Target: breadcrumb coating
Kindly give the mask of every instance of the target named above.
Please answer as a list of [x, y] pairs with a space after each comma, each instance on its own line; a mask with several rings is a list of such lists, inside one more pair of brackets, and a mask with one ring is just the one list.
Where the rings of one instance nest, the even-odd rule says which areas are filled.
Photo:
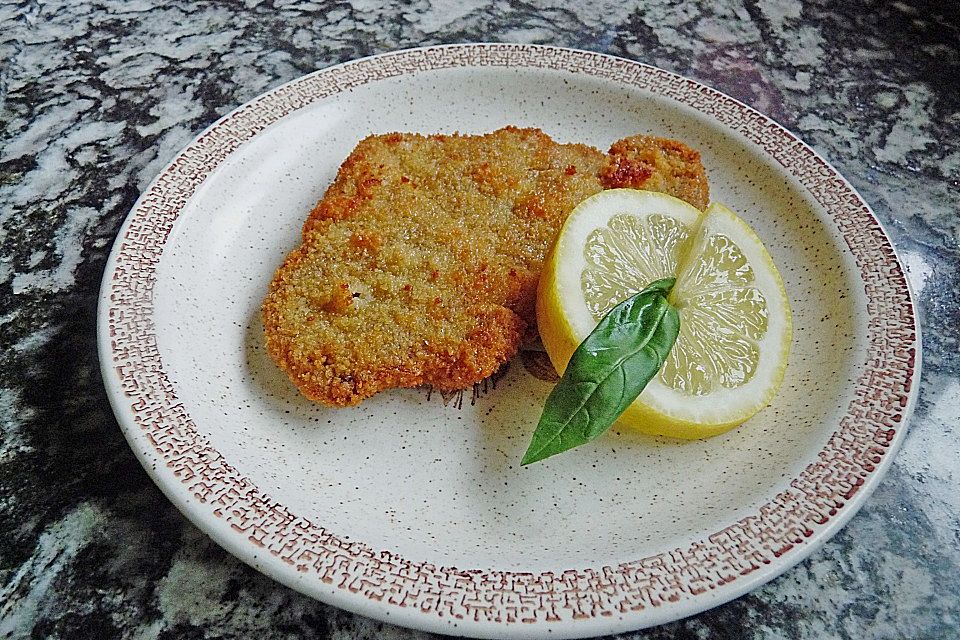
[[350, 406], [386, 388], [430, 385], [441, 390], [464, 389], [492, 374], [516, 353], [522, 341], [535, 335], [535, 297], [542, 261], [564, 219], [581, 200], [605, 188], [624, 187], [652, 189], [675, 195], [704, 210], [708, 203], [707, 181], [698, 153], [675, 141], [636, 135], [613, 144], [609, 156], [583, 144], [558, 144], [540, 130], [507, 127], [486, 135], [424, 135], [395, 133], [371, 136], [360, 142], [341, 167], [333, 184], [309, 215], [303, 230], [303, 242], [276, 271], [262, 310], [268, 351], [306, 397], [331, 406]]

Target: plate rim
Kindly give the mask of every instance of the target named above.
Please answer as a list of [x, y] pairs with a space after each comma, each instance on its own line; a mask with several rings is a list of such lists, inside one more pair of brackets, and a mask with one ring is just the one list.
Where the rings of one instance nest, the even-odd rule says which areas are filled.
[[[496, 43], [474, 43], [425, 46], [378, 54], [330, 66], [289, 81], [259, 95], [221, 117], [183, 147], [142, 192], [121, 225], [104, 269], [97, 312], [97, 337], [102, 377], [113, 412], [130, 446], [154, 483], [192, 523], [239, 559], [272, 578], [321, 601], [383, 621], [432, 632], [506, 638], [551, 637], [581, 637], [639, 629], [689, 616], [734, 599], [787, 571], [830, 539], [860, 508], [879, 483], [902, 442], [917, 399], [922, 364], [921, 335], [912, 286], [888, 233], [869, 205], [848, 180], [809, 145], [768, 116], [734, 98], [684, 76], [629, 59], [590, 51], [544, 45]], [[363, 592], [345, 579], [336, 585], [310, 578], [292, 562], [284, 568], [274, 549], [266, 562], [267, 549], [258, 540], [222, 516], [227, 503], [213, 510], [207, 495], [185, 486], [191, 469], [182, 462], [197, 462], [198, 450], [178, 450], [164, 457], [157, 440], [148, 433], [131, 401], [144, 402], [130, 387], [130, 380], [116, 361], [120, 305], [115, 302], [118, 263], [134, 250], [125, 244], [132, 225], [149, 211], [145, 208], [163, 187], [164, 177], [189, 178], [191, 166], [183, 160], [192, 152], [202, 153], [204, 143], [224, 131], [236, 144], [222, 159], [289, 113], [354, 86], [414, 72], [454, 68], [485, 68], [502, 67], [583, 73], [647, 91], [690, 107], [726, 129], [735, 131], [770, 156], [766, 147], [743, 132], [700, 108], [717, 100], [791, 143], [790, 153], [799, 151], [841, 190], [867, 219], [875, 241], [900, 281], [886, 284], [906, 294], [899, 307], [909, 311], [907, 323], [899, 327], [910, 330], [911, 358], [905, 371], [907, 388], [898, 398], [900, 407], [885, 443], [878, 442], [871, 468], [852, 481], [847, 498], [824, 510], [822, 523], [796, 533], [802, 536], [769, 559], [698, 591], [684, 583], [675, 601], [666, 587], [655, 599], [639, 599], [640, 610], [585, 610], [591, 596], [645, 574], [657, 579], [665, 555], [678, 554], [684, 563], [683, 549], [667, 550], [653, 557], [661, 562], [644, 565], [645, 558], [613, 567], [574, 569], [557, 574], [461, 569], [409, 562], [389, 552], [366, 550], [366, 559], [375, 563], [405, 562], [430, 572], [446, 573], [459, 588], [488, 575], [493, 577], [486, 587], [509, 582], [511, 588], [441, 593], [427, 607], [422, 599], [408, 606], [405, 597], [392, 605], [385, 589]], [[257, 129], [257, 121], [245, 122], [243, 118], [258, 107], [326, 77], [337, 87], [329, 94], [315, 96]], [[457, 609], [455, 602], [442, 601], [451, 594], [465, 598], [478, 595], [502, 595], [505, 601], [489, 607], [494, 615], [481, 616], [477, 607]], [[679, 91], [684, 88], [703, 99], [700, 106], [635, 82], [646, 74]], [[572, 586], [576, 593], [565, 592], [566, 607], [541, 608], [555, 586]], [[536, 595], [537, 606], [518, 606], [518, 589], [538, 585], [549, 589]], [[789, 167], [784, 167], [837, 225], [834, 213]], [[146, 265], [147, 294], [133, 295], [137, 305], [152, 303], [151, 265]], [[364, 80], [355, 75], [379, 64], [393, 74]], [[171, 230], [181, 209], [205, 180], [203, 175], [170, 220]], [[575, 588], [584, 572], [594, 580], [584, 591]], [[264, 494], [258, 501], [271, 509], [283, 506]], [[346, 547], [363, 543], [344, 543], [328, 532], [328, 544]], [[845, 231], [836, 229], [848, 244], [848, 256], [857, 257]], [[148, 332], [139, 345], [149, 351], [152, 335]], [[160, 422], [170, 419], [169, 408], [161, 405]], [[594, 74], [574, 66], [595, 64]], [[859, 382], [870, 368], [861, 363]], [[635, 72], [631, 78], [618, 75], [627, 69]], [[829, 440], [839, 437], [842, 420]], [[226, 125], [236, 122], [241, 128], [238, 133]], [[163, 242], [152, 266], [160, 263]], [[415, 68], [397, 70], [404, 62]], [[151, 318], [136, 319], [152, 326]], [[417, 69], [416, 63], [436, 64]], [[789, 481], [791, 487], [805, 471]], [[847, 417], [857, 398], [847, 407]], [[860, 283], [865, 283], [862, 265]]]

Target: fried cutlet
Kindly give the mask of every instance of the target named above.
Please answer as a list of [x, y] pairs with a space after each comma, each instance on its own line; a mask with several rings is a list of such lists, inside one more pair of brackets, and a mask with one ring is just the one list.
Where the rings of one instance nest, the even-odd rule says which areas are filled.
[[342, 165], [337, 176], [304, 225], [302, 243], [277, 270], [262, 310], [268, 351], [306, 397], [333, 406], [350, 406], [386, 388], [430, 385], [441, 390], [464, 389], [490, 375], [515, 354], [522, 341], [535, 335], [535, 297], [542, 261], [564, 219], [581, 200], [605, 188], [626, 187], [652, 189], [675, 195], [704, 210], [708, 203], [708, 183], [698, 153], [675, 141], [643, 136], [629, 137], [614, 144], [608, 155], [584, 144], [558, 144], [540, 130], [509, 127], [484, 135], [447, 135], [391, 134], [371, 136], [361, 141]]

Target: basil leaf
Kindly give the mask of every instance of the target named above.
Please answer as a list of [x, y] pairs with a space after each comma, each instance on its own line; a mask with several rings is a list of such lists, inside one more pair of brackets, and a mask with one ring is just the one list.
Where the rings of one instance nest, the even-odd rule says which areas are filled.
[[549, 395], [542, 416], [520, 465], [533, 463], [588, 442], [603, 434], [637, 397], [662, 366], [678, 335], [680, 321], [678, 312], [666, 299], [675, 282], [674, 277], [655, 281], [641, 291], [612, 308], [574, 352], [561, 379]]

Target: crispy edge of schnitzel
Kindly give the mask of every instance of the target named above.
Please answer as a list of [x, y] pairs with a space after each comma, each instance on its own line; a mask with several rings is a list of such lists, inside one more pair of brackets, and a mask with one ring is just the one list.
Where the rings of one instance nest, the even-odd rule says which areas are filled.
[[702, 211], [709, 205], [709, 185], [699, 152], [676, 140], [652, 136], [636, 135], [619, 140], [612, 145], [607, 155], [607, 162], [599, 174], [600, 181], [605, 189], [622, 188], [643, 189], [665, 193], [686, 201]]

